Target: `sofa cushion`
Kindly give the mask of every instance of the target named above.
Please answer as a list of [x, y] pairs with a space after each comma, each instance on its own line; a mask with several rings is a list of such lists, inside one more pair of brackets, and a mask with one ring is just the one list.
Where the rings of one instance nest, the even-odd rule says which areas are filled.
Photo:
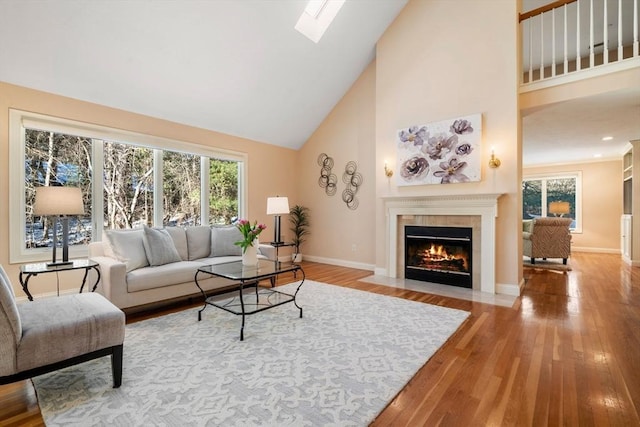
[[165, 230], [168, 232], [172, 239], [175, 247], [182, 260], [184, 261], [188, 260], [188, 250], [186, 232], [183, 227], [165, 227]]
[[188, 251], [188, 260], [193, 260], [206, 257], [210, 254], [211, 250], [211, 234], [210, 227], [206, 226], [195, 226], [186, 228]]
[[242, 256], [242, 248], [234, 243], [242, 240], [243, 236], [239, 229], [236, 226], [230, 225], [228, 226], [213, 226], [211, 230], [211, 250], [210, 257], [231, 256]]
[[[174, 285], [189, 282], [193, 282], [198, 268], [204, 265], [200, 263], [191, 261], [182, 261], [180, 262], [167, 264], [159, 266], [138, 269], [127, 274], [126, 279], [128, 292], [134, 292]], [[193, 288], [195, 294], [198, 290], [194, 283]]]
[[144, 231], [141, 227], [135, 229], [113, 230], [106, 230], [104, 233], [105, 241], [107, 245], [105, 248], [105, 254], [122, 262], [125, 263], [127, 272], [149, 265], [143, 243]]
[[180, 261], [182, 260], [174, 245], [173, 240], [167, 231], [163, 229], [151, 228], [144, 225], [144, 233], [143, 244], [148, 261], [151, 266], [157, 266]]

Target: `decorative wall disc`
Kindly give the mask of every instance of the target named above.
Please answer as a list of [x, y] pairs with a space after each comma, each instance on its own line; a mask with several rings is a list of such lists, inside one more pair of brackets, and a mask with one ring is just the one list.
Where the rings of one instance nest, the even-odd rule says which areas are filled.
[[318, 157], [317, 161], [319, 166], [321, 166], [320, 176], [318, 182], [319, 186], [325, 189], [325, 191], [328, 196], [332, 196], [336, 194], [337, 190], [337, 176], [331, 172], [334, 165], [333, 159], [324, 153], [321, 153]]
[[356, 196], [359, 188], [363, 182], [363, 177], [361, 173], [357, 172], [357, 163], [354, 161], [350, 161], [346, 164], [342, 179], [346, 185], [346, 189], [342, 193], [342, 199], [349, 209], [356, 210], [359, 204], [359, 201]]

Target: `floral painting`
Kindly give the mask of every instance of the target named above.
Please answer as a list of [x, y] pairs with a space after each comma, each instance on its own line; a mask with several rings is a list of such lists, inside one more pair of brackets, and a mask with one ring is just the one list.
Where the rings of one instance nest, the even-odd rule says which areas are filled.
[[397, 185], [403, 185], [445, 184], [481, 181], [481, 114], [476, 114], [459, 118], [401, 129], [397, 133]]

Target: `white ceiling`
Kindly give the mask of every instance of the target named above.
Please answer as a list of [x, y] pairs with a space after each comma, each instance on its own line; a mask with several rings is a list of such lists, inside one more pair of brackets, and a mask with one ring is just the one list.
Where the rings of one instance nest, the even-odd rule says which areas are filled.
[[[618, 91], [595, 96], [582, 98], [555, 104], [530, 112], [523, 112], [523, 165], [528, 166], [547, 164], [569, 163], [581, 161], [596, 161], [606, 159], [621, 159], [625, 147], [630, 140], [640, 139], [640, 86], [636, 90]], [[604, 136], [614, 137], [609, 141], [601, 141]]]
[[402, 0], [347, 1], [317, 45], [293, 29], [306, 5], [302, 0], [117, 1], [101, 0], [84, 1], [66, 0], [43, 1], [0, 0], [0, 80], [66, 96], [285, 147], [300, 148], [374, 57], [376, 42], [406, 3]]
[[[0, 0], [0, 80], [66, 96], [285, 147], [300, 148], [374, 57], [376, 42], [405, 4], [407, 0], [348, 0], [319, 43], [315, 44], [293, 29], [307, 2], [300, 0], [177, 0], [155, 1], [62, 0], [42, 1]], [[605, 158], [619, 156], [628, 139], [640, 139], [640, 87], [638, 92], [606, 95], [562, 103], [527, 113], [523, 118], [524, 164], [528, 165], [591, 160], [598, 152]], [[604, 135], [615, 136], [609, 144], [600, 141]], [[544, 0], [529, 0], [529, 5], [536, 5]]]

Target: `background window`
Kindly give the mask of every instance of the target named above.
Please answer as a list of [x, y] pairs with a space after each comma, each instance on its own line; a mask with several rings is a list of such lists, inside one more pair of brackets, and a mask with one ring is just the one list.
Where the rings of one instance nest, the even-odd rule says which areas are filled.
[[[543, 177], [532, 177], [523, 179], [522, 186], [523, 210], [523, 219], [531, 219], [543, 216], [560, 216], [574, 219], [570, 227], [574, 231], [581, 229], [580, 220], [580, 209], [579, 198], [580, 174], [576, 174], [571, 176]], [[551, 213], [549, 210], [550, 204], [554, 202], [567, 202], [562, 205], [568, 204], [569, 208], [569, 212], [565, 213]]]
[[132, 228], [143, 224], [152, 225], [153, 221], [154, 202], [153, 193], [153, 150], [137, 146], [105, 141], [104, 146], [103, 187], [104, 191], [104, 229], [115, 229]]
[[200, 156], [169, 151], [163, 151], [163, 224], [167, 226], [191, 226], [200, 224], [201, 218], [201, 177], [200, 168], [201, 160]]
[[238, 200], [238, 187], [239, 166], [238, 162], [225, 160], [214, 159], [210, 159], [209, 166], [210, 181], [209, 198], [209, 218], [210, 224], [230, 224], [239, 217]]
[[33, 216], [35, 188], [44, 185], [58, 185], [80, 187], [83, 195], [85, 215], [70, 218], [70, 258], [87, 256], [87, 245], [92, 239], [99, 239], [104, 229], [132, 228], [144, 224], [151, 226], [229, 223], [241, 215], [246, 204], [244, 154], [227, 150], [215, 150], [193, 144], [27, 112], [9, 109], [10, 163], [10, 261], [14, 263], [43, 261], [50, 257], [52, 218]]
[[[25, 204], [25, 219], [24, 226], [25, 232], [24, 249], [50, 247], [53, 241], [52, 228], [54, 217], [33, 216], [33, 208], [35, 200], [35, 188], [42, 186], [71, 186], [81, 188], [83, 196], [85, 216], [72, 216], [69, 221], [69, 245], [83, 245], [90, 241], [91, 235], [91, 215], [92, 211], [91, 184], [92, 176], [91, 141], [87, 138], [33, 129], [25, 129], [25, 150], [24, 163], [25, 185], [24, 190]], [[60, 226], [58, 232], [60, 241], [62, 231]]]

